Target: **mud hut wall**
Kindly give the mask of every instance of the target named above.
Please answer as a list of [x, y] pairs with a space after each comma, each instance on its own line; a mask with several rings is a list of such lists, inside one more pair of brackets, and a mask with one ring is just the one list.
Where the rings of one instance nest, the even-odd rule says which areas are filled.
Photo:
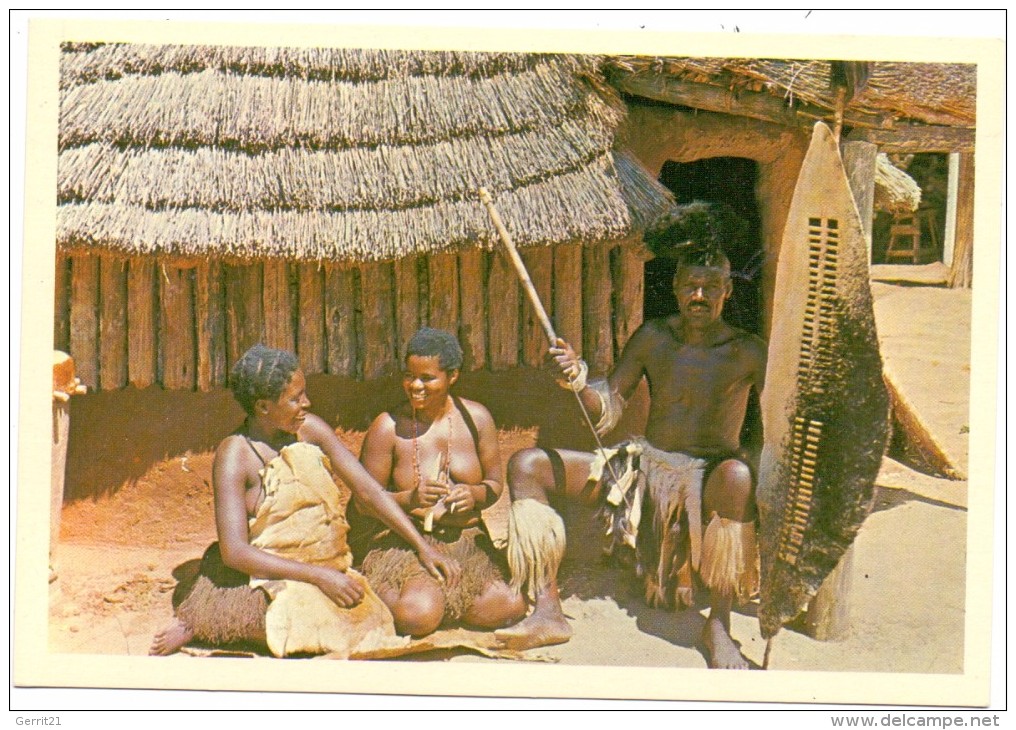
[[809, 139], [809, 132], [744, 117], [708, 112], [691, 112], [667, 107], [631, 105], [623, 134], [626, 144], [647, 169], [658, 175], [666, 161], [686, 162], [715, 157], [740, 157], [754, 160], [758, 165], [755, 195], [761, 220], [762, 243], [766, 254], [762, 275], [762, 290], [764, 299], [763, 326], [765, 334], [769, 332], [777, 260], [787, 215]]
[[[114, 391], [129, 384], [141, 389], [157, 383], [167, 389], [208, 391], [226, 386], [229, 367], [256, 341], [296, 351], [307, 374], [324, 373], [370, 380], [398, 373], [408, 338], [423, 324], [456, 331], [465, 352], [465, 370], [541, 367], [546, 349], [545, 334], [508, 261], [499, 253], [475, 249], [378, 263], [338, 264], [299, 263], [276, 260], [249, 262], [122, 257], [89, 252], [57, 253], [54, 344], [75, 358], [82, 381], [93, 390]], [[638, 238], [587, 246], [575, 242], [521, 250], [555, 330], [587, 358], [593, 373], [607, 373], [642, 319], [644, 248]]]

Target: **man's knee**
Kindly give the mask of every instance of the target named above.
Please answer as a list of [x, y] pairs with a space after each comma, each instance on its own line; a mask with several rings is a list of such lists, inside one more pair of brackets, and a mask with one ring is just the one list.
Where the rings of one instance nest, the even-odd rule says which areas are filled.
[[727, 459], [716, 466], [710, 474], [705, 487], [705, 501], [706, 513], [704, 517], [708, 518], [708, 513], [715, 512], [724, 517], [745, 521], [753, 518], [753, 479], [751, 471], [747, 465], [736, 459]]
[[[540, 449], [530, 448], [517, 452], [510, 457], [507, 467], [507, 477], [511, 498], [516, 499], [541, 497], [547, 489], [553, 487], [552, 476], [548, 455]], [[548, 475], [552, 482], [547, 483]]]

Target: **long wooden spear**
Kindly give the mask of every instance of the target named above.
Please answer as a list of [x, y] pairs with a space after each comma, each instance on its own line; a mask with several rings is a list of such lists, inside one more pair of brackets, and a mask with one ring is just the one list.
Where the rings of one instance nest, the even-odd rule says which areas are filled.
[[[558, 347], [558, 338], [524, 263], [519, 255], [510, 235], [504, 225], [490, 195], [482, 186], [478, 191], [480, 199], [487, 209], [512, 264], [535, 311], [551, 347]], [[599, 455], [603, 459], [615, 482], [619, 483], [619, 478], [606, 455], [606, 451], [579, 392], [573, 388], [569, 388], [574, 394], [587, 425], [595, 440]], [[574, 382], [574, 376], [568, 375], [569, 383]]]

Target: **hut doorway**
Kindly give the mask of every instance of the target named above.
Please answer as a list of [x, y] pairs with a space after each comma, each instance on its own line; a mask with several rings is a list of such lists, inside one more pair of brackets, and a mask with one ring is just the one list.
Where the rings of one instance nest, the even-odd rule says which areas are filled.
[[[684, 204], [697, 200], [728, 205], [747, 222], [747, 234], [740, 240], [729, 241], [723, 248], [731, 262], [735, 293], [724, 309], [724, 316], [730, 324], [756, 334], [761, 334], [762, 320], [761, 283], [764, 255], [759, 212], [755, 197], [758, 166], [754, 160], [737, 157], [715, 157], [684, 163], [669, 161], [663, 165], [659, 180], [674, 193], [678, 204]], [[644, 315], [646, 319], [677, 313], [677, 307], [672, 291], [672, 280], [675, 268], [673, 260], [660, 257], [647, 262], [645, 269]]]

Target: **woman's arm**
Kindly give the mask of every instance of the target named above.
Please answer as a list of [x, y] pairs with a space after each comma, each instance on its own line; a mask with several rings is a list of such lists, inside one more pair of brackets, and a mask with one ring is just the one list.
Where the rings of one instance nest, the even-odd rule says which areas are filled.
[[[360, 462], [369, 475], [381, 486], [391, 484], [394, 468], [395, 422], [392, 416], [386, 412], [379, 415], [372, 423], [368, 429], [361, 448]], [[414, 488], [389, 493], [403, 511], [408, 513], [414, 508]], [[380, 515], [373, 512], [368, 504], [358, 498], [356, 502], [357, 509], [364, 514], [380, 519]]]
[[335, 569], [298, 562], [277, 556], [249, 545], [246, 493], [248, 484], [257, 474], [257, 465], [253, 464], [254, 457], [241, 436], [231, 436], [224, 440], [217, 449], [213, 466], [213, 484], [216, 526], [222, 560], [228, 567], [259, 578], [296, 580], [316, 585], [338, 605], [346, 607], [354, 605], [363, 598], [363, 590], [360, 585]]
[[455, 583], [459, 574], [459, 566], [453, 561], [442, 556], [424, 540], [395, 500], [342, 444], [328, 425], [321, 418], [309, 413], [299, 432], [300, 439], [316, 445], [325, 453], [338, 476], [349, 486], [359, 503], [363, 505], [368, 513], [376, 516], [410, 544], [416, 551], [422, 564], [435, 578], [444, 577]]

